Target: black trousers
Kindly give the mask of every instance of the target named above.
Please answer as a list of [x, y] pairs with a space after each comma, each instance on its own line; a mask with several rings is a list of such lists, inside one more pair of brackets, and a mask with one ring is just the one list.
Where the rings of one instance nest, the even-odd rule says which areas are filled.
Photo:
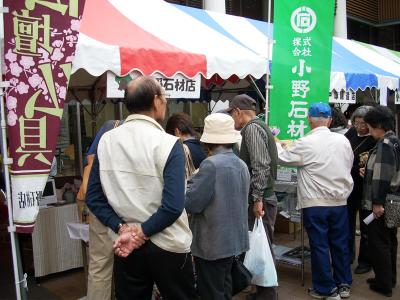
[[349, 222], [349, 230], [350, 234], [349, 241], [349, 249], [351, 257], [351, 261], [354, 261], [356, 253], [355, 240], [356, 223], [358, 211], [359, 218], [360, 230], [361, 234], [359, 251], [358, 260], [358, 265], [365, 266], [370, 266], [370, 261], [368, 253], [368, 240], [367, 225], [362, 221], [371, 213], [368, 211], [360, 209], [361, 203], [360, 205], [361, 199], [357, 199], [356, 200], [354, 196], [349, 199], [347, 205], [348, 210]]
[[175, 253], [166, 251], [158, 247], [149, 240], [140, 248], [134, 251], [126, 258], [115, 256], [114, 264], [115, 286], [117, 300], [150, 300], [152, 296], [153, 286], [155, 282], [164, 300], [188, 300], [197, 299], [194, 282], [194, 278], [192, 261], [190, 253]]
[[380, 288], [388, 290], [392, 290], [392, 284], [396, 284], [396, 278], [397, 248], [398, 244], [397, 237], [397, 228], [390, 229], [385, 226], [384, 221], [384, 216], [371, 222], [368, 226], [368, 237], [371, 263], [375, 274], [376, 284]]
[[232, 299], [232, 279], [231, 272], [233, 260], [233, 257], [230, 257], [211, 261], [202, 259], [198, 257], [194, 257], [195, 264], [197, 275], [197, 284], [199, 293], [202, 300], [228, 300]]

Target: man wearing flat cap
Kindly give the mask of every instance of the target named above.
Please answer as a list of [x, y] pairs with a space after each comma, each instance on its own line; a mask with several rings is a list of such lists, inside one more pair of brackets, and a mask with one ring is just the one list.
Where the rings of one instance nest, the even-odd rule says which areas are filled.
[[347, 138], [340, 134], [331, 132], [328, 128], [332, 120], [330, 106], [325, 103], [312, 103], [309, 108], [308, 119], [311, 130], [308, 134], [297, 140], [285, 150], [278, 143], [279, 164], [298, 167], [298, 199], [297, 208], [302, 209], [304, 224], [308, 234], [311, 253], [312, 286], [309, 290], [309, 296], [320, 299], [337, 300], [350, 297], [350, 287], [352, 280], [348, 242], [349, 238], [349, 230], [347, 212], [347, 199], [353, 187], [353, 180], [351, 176], [351, 170], [353, 163], [353, 151]]
[[[235, 122], [235, 129], [241, 130], [242, 140], [240, 151], [240, 158], [247, 164], [250, 174], [249, 216], [249, 228], [253, 227], [255, 218], [262, 217], [264, 225], [270, 244], [273, 240], [273, 234], [277, 208], [277, 199], [274, 192], [274, 182], [276, 178], [277, 170], [277, 150], [274, 138], [269, 128], [262, 120], [257, 117], [256, 112], [257, 107], [256, 101], [246, 94], [242, 94], [234, 97], [230, 102], [227, 111], [231, 115]], [[277, 296], [275, 287], [263, 287], [257, 286], [257, 292], [254, 299], [276, 299]]]

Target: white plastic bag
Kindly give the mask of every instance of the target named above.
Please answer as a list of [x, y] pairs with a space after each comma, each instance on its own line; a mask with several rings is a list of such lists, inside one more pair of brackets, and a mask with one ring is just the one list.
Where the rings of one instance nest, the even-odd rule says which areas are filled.
[[260, 286], [267, 287], [278, 286], [277, 275], [274, 262], [268, 240], [264, 227], [263, 223], [261, 218], [256, 218], [252, 232], [249, 232], [249, 251], [245, 254], [244, 264], [253, 276], [251, 283], [255, 285]]

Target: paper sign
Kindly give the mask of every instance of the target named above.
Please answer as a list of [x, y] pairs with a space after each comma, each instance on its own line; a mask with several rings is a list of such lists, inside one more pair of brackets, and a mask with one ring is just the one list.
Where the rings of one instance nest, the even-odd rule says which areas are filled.
[[349, 104], [355, 104], [356, 102], [356, 92], [355, 92], [351, 90], [347, 91], [343, 90], [339, 92], [338, 92], [334, 90], [329, 93], [329, 103]]

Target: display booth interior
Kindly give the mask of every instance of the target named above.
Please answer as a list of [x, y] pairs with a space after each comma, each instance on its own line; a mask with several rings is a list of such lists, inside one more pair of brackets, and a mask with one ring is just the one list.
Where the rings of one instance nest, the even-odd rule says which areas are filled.
[[[129, 75], [131, 80], [139, 75], [153, 75], [170, 94], [167, 117], [177, 112], [185, 112], [190, 115], [196, 128], [201, 132], [205, 115], [227, 108], [229, 99], [239, 93], [247, 93], [258, 100], [260, 111], [268, 111], [265, 100], [267, 77], [273, 67], [272, 44], [272, 24], [255, 20], [172, 4], [160, 0], [142, 1], [137, 5], [136, 1], [123, 1], [87, 0], [81, 23], [80, 33], [61, 124], [55, 156], [57, 160], [57, 176], [49, 184], [45, 198], [50, 202], [56, 196], [59, 201], [69, 201], [79, 187], [87, 152], [99, 128], [108, 120], [126, 118], [128, 113], [123, 103], [124, 82]], [[349, 105], [372, 102], [390, 106], [395, 109], [400, 102], [400, 53], [350, 40], [333, 38], [330, 94], [330, 102], [344, 111]], [[301, 216], [294, 216], [295, 180], [286, 176], [280, 187], [282, 211], [288, 211], [290, 222], [301, 223]], [[76, 207], [72, 208], [70, 204], [63, 209], [56, 207], [51, 211], [47, 211], [49, 220], [63, 219], [65, 223], [83, 220]], [[72, 268], [83, 264], [79, 241], [70, 247], [77, 257], [66, 264]], [[49, 269], [45, 262], [47, 258], [38, 256], [37, 276], [42, 276], [62, 269]], [[304, 271], [304, 250], [302, 246], [301, 265]], [[41, 222], [40, 215], [36, 226], [48, 226]], [[41, 239], [42, 235], [33, 236], [35, 243]], [[59, 249], [67, 251], [62, 241]], [[294, 190], [286, 190], [292, 185]], [[294, 225], [294, 233], [299, 226]], [[44, 245], [50, 241], [41, 241]], [[156, 1], [157, 10], [153, 9]], [[69, 241], [69, 237], [61, 235]], [[291, 253], [297, 257], [299, 253]]]

